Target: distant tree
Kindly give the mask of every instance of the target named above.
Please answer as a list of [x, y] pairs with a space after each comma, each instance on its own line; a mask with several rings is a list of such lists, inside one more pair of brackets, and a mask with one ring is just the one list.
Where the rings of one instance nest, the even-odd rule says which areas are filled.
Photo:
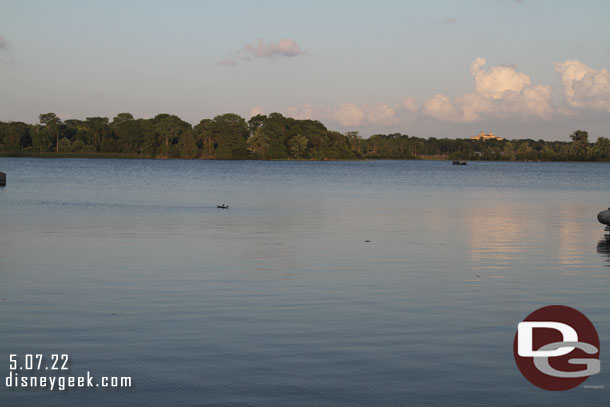
[[59, 152], [59, 138], [61, 130], [62, 120], [54, 113], [47, 113], [45, 114], [40, 114], [39, 119], [40, 123], [44, 125], [48, 129], [50, 133], [55, 135], [56, 143], [56, 152]]
[[516, 158], [519, 160], [530, 160], [534, 151], [530, 145], [531, 144], [527, 141], [523, 141], [519, 146], [516, 152]]
[[243, 118], [236, 114], [229, 113], [217, 116], [213, 119], [212, 132], [212, 137], [215, 142], [215, 158], [222, 159], [243, 159], [248, 158], [248, 153], [246, 141], [250, 134], [247, 123]]
[[363, 158], [386, 159], [414, 159], [430, 156], [437, 156], [452, 159], [493, 160], [530, 160], [563, 161], [567, 160], [610, 161], [610, 139], [600, 136], [595, 143], [589, 142], [589, 133], [580, 129], [570, 134], [570, 142], [523, 139], [519, 140], [480, 140], [439, 138], [433, 137], [426, 139], [399, 133], [373, 135], [363, 139], [357, 131], [351, 131], [343, 134], [327, 129], [321, 122], [314, 120], [299, 120], [276, 113], [255, 116], [246, 121], [238, 115], [230, 113], [202, 120], [194, 127], [175, 115], [161, 114], [151, 119], [135, 119], [131, 113], [118, 113], [110, 123], [107, 117], [89, 117], [84, 120], [69, 119], [62, 122], [53, 112], [39, 115], [40, 124], [28, 124], [20, 122], [0, 122], [0, 152], [30, 151], [130, 153], [139, 157], [231, 159], [255, 158], [260, 159], [346, 159]]
[[586, 160], [588, 155], [589, 146], [588, 139], [588, 132], [580, 130], [576, 130], [569, 136], [572, 140], [572, 158], [576, 160]]
[[247, 149], [251, 154], [253, 158], [268, 159], [271, 145], [269, 137], [266, 135], [261, 127], [257, 127], [254, 131], [253, 135], [250, 136], [247, 141]]
[[158, 114], [152, 121], [157, 132], [159, 143], [162, 147], [161, 156], [167, 159], [173, 152], [173, 146], [179, 144], [180, 138], [188, 133], [190, 133], [192, 129], [190, 124], [180, 119], [178, 116], [166, 114]]
[[84, 145], [83, 141], [81, 140], [76, 140], [72, 143], [71, 147], [71, 151], [74, 152], [79, 152], [83, 149]]
[[67, 152], [72, 151], [72, 145], [71, 141], [67, 138], [66, 137], [62, 137], [59, 142], [59, 150], [62, 152]]
[[576, 130], [570, 136], [573, 142], [588, 142], [588, 131]]
[[215, 157], [215, 151], [218, 145], [215, 139], [214, 121], [210, 119], [202, 119], [193, 129], [194, 135], [197, 142], [200, 146], [202, 150], [202, 158], [210, 159]]
[[112, 123], [110, 124], [114, 127], [121, 123], [123, 123], [130, 120], [134, 120], [134, 118], [132, 114], [128, 113], [119, 113], [114, 117]]
[[88, 140], [88, 144], [93, 146], [96, 152], [97, 151], [113, 152], [105, 148], [107, 145], [107, 139], [115, 137], [109, 123], [109, 119], [106, 117], [87, 117], [83, 124], [82, 124], [86, 132]]
[[37, 126], [32, 137], [32, 145], [34, 149], [40, 152], [49, 151], [52, 145], [51, 135], [49, 133], [47, 129], [41, 126]]
[[289, 142], [289, 149], [292, 155], [296, 158], [303, 158], [304, 155], [307, 149], [309, 139], [304, 135], [300, 134], [291, 138]]
[[540, 159], [544, 161], [550, 161], [554, 160], [555, 152], [552, 146], [548, 143], [544, 143], [540, 152]]
[[10, 122], [8, 123], [0, 123], [0, 149], [6, 151], [17, 151], [31, 144], [30, 127], [28, 124], [21, 122]]
[[349, 142], [351, 149], [358, 154], [362, 154], [362, 148], [363, 140], [358, 131], [348, 131], [345, 135]]
[[598, 160], [606, 161], [610, 160], [610, 139], [603, 137], [598, 137], [597, 141], [595, 144], [595, 155]]
[[256, 130], [262, 128], [267, 120], [267, 116], [265, 115], [260, 115], [260, 114], [250, 118], [248, 122], [248, 127], [251, 135], [253, 135]]

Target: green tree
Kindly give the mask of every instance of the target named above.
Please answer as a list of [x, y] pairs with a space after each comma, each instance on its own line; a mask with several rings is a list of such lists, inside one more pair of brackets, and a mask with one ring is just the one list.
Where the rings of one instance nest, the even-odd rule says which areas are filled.
[[74, 152], [79, 152], [83, 150], [84, 144], [82, 140], [76, 140], [72, 143], [71, 147], [71, 151]]
[[530, 142], [528, 141], [523, 141], [519, 146], [516, 152], [516, 158], [519, 160], [531, 160], [529, 161], [536, 159], [536, 154], [534, 149], [530, 146]]
[[215, 149], [214, 154], [214, 158], [221, 159], [243, 159], [248, 158], [248, 153], [246, 141], [249, 136], [249, 131], [247, 123], [243, 118], [236, 114], [229, 113], [217, 116], [213, 119], [213, 123], [211, 131]]
[[59, 142], [59, 151], [63, 152], [67, 152], [72, 151], [72, 145], [71, 141], [67, 138], [66, 137], [62, 137]]
[[47, 128], [39, 125], [35, 125], [32, 135], [32, 145], [34, 149], [40, 152], [47, 151], [51, 148], [52, 144], [51, 137], [52, 137]]
[[250, 118], [248, 122], [248, 127], [251, 135], [253, 135], [257, 129], [258, 129], [262, 128], [267, 120], [267, 116], [259, 114]]
[[181, 137], [191, 132], [192, 128], [190, 124], [180, 119], [178, 116], [166, 114], [158, 114], [152, 121], [158, 136], [158, 143], [161, 147], [160, 155], [164, 158], [169, 158], [170, 155], [179, 154], [174, 147], [179, 144]]
[[573, 142], [588, 142], [588, 131], [576, 130], [570, 136]]
[[247, 141], [247, 150], [251, 153], [252, 157], [262, 159], [268, 159], [271, 145], [269, 137], [264, 133], [261, 127], [259, 127], [254, 130], [254, 134], [249, 137]]
[[603, 137], [598, 137], [597, 141], [595, 144], [595, 155], [597, 159], [602, 161], [606, 161], [610, 160], [610, 139]]
[[39, 119], [40, 123], [44, 125], [50, 133], [55, 135], [56, 143], [56, 152], [59, 152], [59, 140], [61, 129], [62, 122], [60, 118], [54, 113], [47, 113], [45, 114], [40, 114]]
[[307, 150], [308, 142], [309, 142], [308, 138], [304, 135], [300, 134], [291, 138], [289, 142], [289, 149], [292, 155], [296, 158], [302, 158]]
[[110, 124], [114, 127], [118, 125], [127, 121], [134, 120], [134, 118], [132, 114], [128, 113], [119, 113], [114, 117], [112, 123]]
[[18, 151], [31, 144], [30, 131], [30, 127], [28, 124], [21, 122], [11, 122], [7, 123], [0, 123], [0, 150], [9, 151]]
[[87, 117], [85, 121], [82, 124], [86, 133], [88, 144], [94, 147], [95, 151], [113, 152], [108, 150], [108, 139], [115, 138], [109, 123], [109, 119], [106, 117]]
[[506, 160], [514, 160], [515, 158], [515, 154], [513, 144], [510, 142], [506, 142], [503, 148], [502, 157]]
[[580, 130], [575, 130], [570, 136], [572, 143], [572, 148], [573, 158], [577, 160], [586, 160], [588, 155], [588, 149], [589, 145], [588, 140], [588, 132]]
[[195, 126], [193, 130], [197, 144], [198, 144], [202, 151], [202, 158], [210, 159], [215, 158], [215, 151], [218, 145], [215, 139], [214, 121], [210, 119], [202, 119], [200, 123]]

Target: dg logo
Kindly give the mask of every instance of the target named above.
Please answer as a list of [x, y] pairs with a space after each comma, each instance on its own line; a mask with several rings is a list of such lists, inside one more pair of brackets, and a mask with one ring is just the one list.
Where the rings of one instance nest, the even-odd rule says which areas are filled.
[[523, 322], [519, 323], [513, 346], [514, 355], [518, 368], [528, 381], [542, 389], [556, 391], [568, 390], [580, 385], [590, 376], [600, 372], [600, 363], [599, 359], [600, 345], [598, 336], [594, 326], [586, 316], [575, 309], [560, 305], [551, 305], [539, 309], [527, 316]]

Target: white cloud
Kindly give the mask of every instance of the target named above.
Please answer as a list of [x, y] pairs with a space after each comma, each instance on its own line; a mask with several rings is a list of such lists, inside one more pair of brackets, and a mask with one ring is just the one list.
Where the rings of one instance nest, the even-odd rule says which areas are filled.
[[397, 108], [384, 103], [378, 103], [374, 105], [358, 105], [351, 103], [344, 103], [337, 109], [329, 109], [327, 114], [331, 120], [333, 120], [345, 127], [355, 127], [364, 125], [389, 126], [397, 123], [397, 116], [396, 118]]
[[[486, 59], [479, 57], [472, 62], [470, 70], [473, 80], [474, 90], [459, 97], [451, 98], [441, 93], [432, 96], [419, 105], [413, 97], [407, 97], [398, 105], [379, 103], [371, 105], [346, 102], [337, 107], [328, 107], [324, 108], [307, 105], [300, 107], [290, 107], [284, 110], [285, 115], [300, 119], [314, 119], [333, 122], [345, 127], [357, 127], [370, 126], [381, 127], [412, 123], [417, 117], [426, 116], [440, 121], [462, 123], [472, 123], [483, 119], [536, 118], [548, 120], [555, 115], [578, 112], [578, 108], [587, 108], [610, 112], [610, 75], [606, 69], [596, 70], [578, 61], [566, 61], [555, 64], [555, 69], [561, 76], [565, 98], [570, 109], [565, 109], [553, 95], [553, 89], [550, 85], [533, 84], [529, 75], [519, 71], [513, 66], [498, 66], [486, 67]], [[558, 104], [551, 104], [552, 99]]]
[[567, 60], [567, 61], [555, 63], [555, 69], [561, 76], [565, 98], [569, 105], [579, 108], [590, 108], [610, 112], [610, 75], [606, 69], [596, 70], [577, 60]]
[[365, 113], [363, 109], [352, 103], [343, 103], [339, 108], [339, 109], [332, 113], [331, 116], [334, 120], [338, 122], [343, 126], [347, 127], [352, 126], [359, 126], [362, 124], [365, 117]]
[[370, 107], [368, 106], [365, 107], [366, 119], [370, 124], [383, 126], [387, 126], [395, 124], [396, 109], [384, 103], [378, 103], [375, 105]]
[[294, 57], [305, 53], [295, 41], [291, 39], [281, 39], [278, 43], [272, 42], [266, 43], [262, 40], [259, 40], [255, 45], [248, 43], [241, 49], [234, 52], [230, 52], [226, 58], [217, 62], [217, 65], [232, 67], [238, 65], [238, 60], [247, 61], [251, 60], [252, 57], [272, 59], [275, 57]]
[[425, 101], [422, 107], [422, 113], [424, 114], [440, 120], [455, 121], [461, 121], [460, 119], [461, 115], [452, 103], [448, 97], [442, 94], [438, 94]]
[[385, 126], [389, 126], [398, 123], [397, 112], [398, 108], [384, 103], [378, 103], [374, 105], [357, 105], [353, 103], [343, 103], [338, 107], [332, 108], [317, 108], [307, 104], [301, 107], [293, 106], [284, 109], [283, 114], [289, 117], [300, 119], [312, 119], [324, 121], [332, 121], [344, 127], [357, 127], [366, 125]]
[[485, 58], [477, 57], [471, 65], [470, 72], [474, 79], [475, 83], [475, 92], [487, 97], [494, 99], [501, 99], [506, 91], [520, 92], [531, 83], [529, 76], [523, 73], [516, 72], [514, 68], [506, 66], [502, 66], [492, 67], [487, 70], [482, 69], [486, 62]]
[[255, 116], [264, 114], [264, 108], [260, 106], [255, 106], [251, 108], [249, 112], [249, 116], [250, 118]]
[[411, 113], [417, 112], [419, 108], [418, 107], [416, 99], [412, 97], [408, 97], [404, 99], [402, 104], [404, 109], [408, 112]]
[[454, 101], [442, 94], [438, 94], [424, 102], [422, 109], [423, 114], [443, 121], [460, 122], [472, 122], [480, 120], [482, 115], [486, 115], [504, 118], [515, 115], [519, 115], [523, 117], [537, 117], [545, 119], [549, 119], [553, 111], [550, 103], [552, 91], [552, 87], [548, 85], [532, 85], [528, 75], [516, 71], [514, 67], [504, 66], [499, 66], [483, 69], [487, 61], [479, 56], [471, 65], [470, 72], [474, 79], [475, 91], [464, 95]]
[[293, 39], [281, 39], [278, 43], [270, 42], [267, 45], [263, 40], [259, 40], [256, 45], [246, 44], [242, 50], [247, 54], [261, 58], [268, 58], [270, 59], [277, 56], [292, 57], [302, 54], [304, 54], [299, 45]]
[[321, 112], [315, 112], [313, 107], [309, 105], [305, 105], [300, 107], [293, 106], [286, 108], [283, 112], [286, 116], [301, 120], [310, 120], [315, 118], [313, 117], [319, 117], [325, 115], [318, 114]]

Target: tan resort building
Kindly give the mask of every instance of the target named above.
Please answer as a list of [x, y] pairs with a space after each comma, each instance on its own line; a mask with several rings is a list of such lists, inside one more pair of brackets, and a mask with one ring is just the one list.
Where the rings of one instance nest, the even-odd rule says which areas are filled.
[[470, 138], [472, 140], [481, 140], [485, 141], [490, 140], [503, 140], [503, 138], [495, 136], [491, 131], [487, 134], [482, 131], [479, 134]]

